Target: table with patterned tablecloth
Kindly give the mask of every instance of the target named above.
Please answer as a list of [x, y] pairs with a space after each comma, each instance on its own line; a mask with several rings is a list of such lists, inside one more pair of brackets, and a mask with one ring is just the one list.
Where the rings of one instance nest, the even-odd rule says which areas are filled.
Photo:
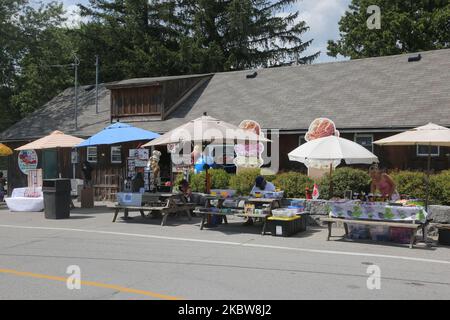
[[363, 202], [350, 200], [348, 201], [329, 201], [329, 207], [330, 217], [349, 219], [359, 219], [391, 221], [408, 222], [406, 221], [425, 223], [427, 218], [427, 213], [423, 207], [419, 206], [401, 206], [391, 205], [381, 202]]

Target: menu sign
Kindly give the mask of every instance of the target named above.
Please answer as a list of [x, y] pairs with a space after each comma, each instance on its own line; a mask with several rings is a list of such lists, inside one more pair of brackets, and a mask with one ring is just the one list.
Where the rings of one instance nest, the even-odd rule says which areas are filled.
[[18, 165], [20, 169], [24, 174], [28, 175], [29, 170], [33, 170], [37, 168], [38, 164], [38, 156], [35, 150], [23, 150], [19, 152], [18, 159]]

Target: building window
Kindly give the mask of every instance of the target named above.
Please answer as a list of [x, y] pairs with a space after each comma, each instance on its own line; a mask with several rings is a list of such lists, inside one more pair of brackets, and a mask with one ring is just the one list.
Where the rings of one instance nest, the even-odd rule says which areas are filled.
[[122, 163], [122, 159], [121, 146], [115, 146], [111, 147], [111, 163]]
[[[421, 157], [430, 155], [429, 154], [429, 146], [427, 145], [417, 145], [417, 149], [416, 152], [417, 156]], [[438, 157], [440, 154], [440, 147], [438, 146], [431, 146], [430, 152], [431, 150], [431, 156], [436, 157]]]
[[373, 152], [373, 134], [355, 134], [355, 142], [361, 145], [365, 148], [371, 152]]
[[97, 147], [87, 147], [87, 161], [92, 163], [96, 163], [97, 161]]

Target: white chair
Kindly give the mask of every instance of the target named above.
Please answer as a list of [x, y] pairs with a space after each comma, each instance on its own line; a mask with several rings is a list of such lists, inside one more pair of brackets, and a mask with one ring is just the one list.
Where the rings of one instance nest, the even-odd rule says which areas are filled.
[[[5, 199], [6, 203], [8, 207], [11, 212], [39, 212], [44, 210], [44, 200], [42, 190], [42, 188], [15, 188], [12, 193], [11, 197]], [[32, 197], [31, 194], [34, 194]], [[34, 195], [38, 196], [36, 197]]]

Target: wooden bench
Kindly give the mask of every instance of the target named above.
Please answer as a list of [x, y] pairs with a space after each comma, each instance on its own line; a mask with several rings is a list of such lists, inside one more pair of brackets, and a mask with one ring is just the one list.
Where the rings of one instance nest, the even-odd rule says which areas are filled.
[[380, 221], [358, 220], [347, 219], [337, 218], [327, 218], [321, 218], [320, 220], [328, 225], [328, 232], [327, 241], [329, 241], [332, 233], [332, 227], [333, 223], [337, 223], [339, 222], [344, 224], [345, 234], [346, 238], [348, 235], [348, 223], [353, 224], [380, 226], [396, 227], [403, 228], [411, 229], [412, 230], [410, 242], [409, 246], [412, 250], [417, 233], [417, 232], [421, 227], [424, 233], [424, 239], [426, 243], [426, 224], [421, 223], [419, 224], [414, 223], [396, 222]]

